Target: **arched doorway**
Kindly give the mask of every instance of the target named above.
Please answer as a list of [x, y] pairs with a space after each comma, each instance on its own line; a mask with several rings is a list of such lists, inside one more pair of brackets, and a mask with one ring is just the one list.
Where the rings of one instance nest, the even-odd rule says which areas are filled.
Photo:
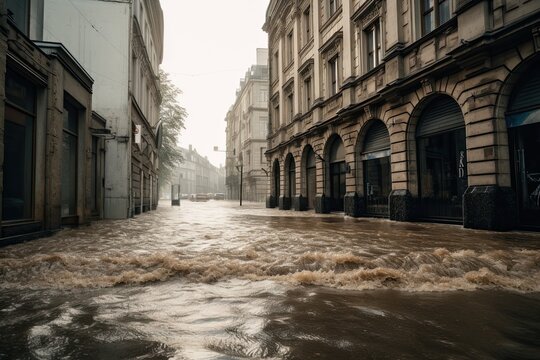
[[419, 189], [420, 213], [421, 218], [455, 221], [463, 221], [462, 197], [467, 187], [467, 176], [466, 143], [464, 117], [458, 104], [451, 98], [447, 96], [439, 96], [429, 102], [420, 117], [416, 132]]
[[527, 71], [515, 87], [510, 99], [506, 119], [508, 129], [512, 168], [513, 186], [516, 192], [519, 209], [520, 221], [522, 225], [540, 227], [540, 63], [532, 66], [530, 71]]
[[346, 191], [346, 177], [347, 167], [345, 159], [345, 151], [343, 141], [337, 135], [334, 138], [330, 140], [330, 144], [328, 152], [329, 188], [329, 199], [330, 211], [344, 211], [344, 198]]
[[286, 180], [285, 187], [285, 196], [292, 200], [296, 194], [296, 167], [295, 163], [294, 158], [290, 153], [286, 158], [285, 165], [285, 174]]
[[316, 159], [314, 150], [311, 146], [307, 146], [304, 152], [303, 160], [304, 182], [305, 195], [307, 199], [307, 208], [312, 210], [315, 206], [316, 188]]
[[368, 215], [381, 216], [388, 216], [388, 198], [391, 192], [390, 137], [385, 124], [381, 121], [374, 121], [369, 127], [365, 136], [361, 154], [364, 182], [364, 195], [366, 206], [366, 212]]
[[278, 160], [276, 159], [273, 164], [272, 173], [272, 193], [275, 199], [276, 203], [278, 202], [280, 195], [280, 165]]

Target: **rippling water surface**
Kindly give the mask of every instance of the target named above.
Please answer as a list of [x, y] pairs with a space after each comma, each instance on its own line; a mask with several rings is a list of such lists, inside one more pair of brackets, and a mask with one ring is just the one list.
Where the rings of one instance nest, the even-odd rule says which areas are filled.
[[247, 358], [304, 359], [408, 359], [429, 358], [476, 359], [540, 359], [540, 233], [497, 233], [467, 230], [457, 226], [417, 223], [399, 223], [383, 220], [345, 218], [341, 215], [321, 215], [265, 209], [252, 203], [240, 208], [234, 203], [212, 201], [205, 203], [184, 202], [180, 208], [161, 206], [158, 211], [122, 221], [101, 221], [90, 226], [63, 231], [52, 237], [0, 249], [0, 358], [77, 359], [214, 359]]

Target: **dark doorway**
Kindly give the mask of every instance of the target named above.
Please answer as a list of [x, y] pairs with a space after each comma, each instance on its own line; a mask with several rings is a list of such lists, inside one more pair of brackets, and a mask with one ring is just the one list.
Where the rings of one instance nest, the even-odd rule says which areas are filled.
[[540, 95], [540, 64], [535, 65], [525, 75], [515, 88], [508, 109], [506, 121], [509, 132], [510, 157], [512, 164], [513, 186], [516, 193], [521, 226], [540, 228]]
[[277, 203], [279, 199], [280, 195], [280, 168], [279, 161], [275, 159], [273, 167], [273, 194]]
[[346, 191], [346, 176], [347, 168], [345, 160], [345, 152], [342, 140], [336, 137], [333, 141], [330, 148], [329, 157], [330, 165], [329, 163], [330, 186], [330, 207], [331, 211], [344, 211], [344, 198]]
[[286, 164], [287, 170], [287, 187], [286, 191], [287, 195], [285, 195], [291, 199], [296, 195], [296, 168], [294, 159], [291, 154], [287, 159]]
[[462, 201], [463, 195], [467, 187], [467, 176], [466, 141], [463, 116], [458, 104], [452, 99], [447, 97], [441, 97], [429, 103], [420, 120], [417, 132], [418, 176], [419, 180], [420, 216], [424, 218], [453, 221], [457, 222], [463, 219]]
[[366, 213], [370, 215], [379, 216], [388, 216], [388, 198], [391, 191], [390, 143], [390, 139], [388, 131], [385, 124], [381, 121], [376, 121], [371, 125], [366, 134], [364, 141], [363, 150], [361, 156], [363, 163], [364, 189], [364, 196], [366, 204]]
[[312, 148], [310, 147], [307, 152], [305, 162], [306, 160], [306, 167], [305, 171], [306, 177], [306, 187], [307, 205], [309, 209], [313, 209], [315, 205], [316, 189], [316, 163], [315, 154]]

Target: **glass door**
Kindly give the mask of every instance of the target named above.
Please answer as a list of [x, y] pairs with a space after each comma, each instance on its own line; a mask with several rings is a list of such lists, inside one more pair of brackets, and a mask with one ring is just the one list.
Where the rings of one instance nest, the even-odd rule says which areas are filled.
[[331, 186], [331, 193], [332, 211], [344, 211], [344, 199], [346, 188], [345, 175], [346, 177], [346, 165], [345, 161], [341, 161], [330, 164]]
[[467, 187], [465, 130], [462, 128], [455, 130], [419, 138], [417, 138], [420, 188], [420, 212], [422, 217], [427, 218], [461, 221], [463, 217], [462, 204], [463, 195]]
[[515, 178], [521, 222], [523, 225], [540, 227], [540, 123], [517, 127], [514, 133], [514, 178]]
[[378, 159], [365, 160], [363, 165], [364, 173], [364, 181], [366, 205], [366, 213], [373, 215], [377, 215], [388, 216], [388, 199], [391, 189], [390, 158], [388, 157], [376, 158]]

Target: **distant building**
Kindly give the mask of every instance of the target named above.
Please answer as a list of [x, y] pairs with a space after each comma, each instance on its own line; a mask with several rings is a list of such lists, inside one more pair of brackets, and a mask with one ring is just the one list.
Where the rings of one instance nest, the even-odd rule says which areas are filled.
[[226, 176], [227, 198], [232, 199], [238, 199], [240, 188], [240, 169], [243, 174], [243, 200], [263, 202], [268, 191], [267, 164], [265, 153], [267, 149], [268, 117], [268, 49], [257, 49], [257, 64], [252, 66], [241, 81], [240, 86], [236, 94], [236, 100], [226, 116], [226, 147], [227, 151], [226, 170]]
[[0, 98], [0, 161], [0, 198], [2, 206], [0, 212], [0, 244], [43, 236], [59, 229], [64, 225], [78, 225], [103, 216], [104, 140], [102, 136], [106, 124], [104, 119], [92, 110], [93, 79], [62, 43], [54, 42], [32, 41], [29, 37], [35, 29], [35, 13], [31, 12], [30, 2], [21, 0], [0, 1]]
[[[224, 182], [225, 176], [223, 167], [218, 168], [210, 163], [207, 157], [204, 157], [198, 153], [190, 144], [188, 149], [182, 148], [182, 152], [184, 160], [178, 167], [176, 174], [172, 177], [179, 180], [172, 180], [176, 184], [180, 183], [180, 192], [184, 194], [211, 193], [224, 193], [225, 189]], [[164, 194], [165, 192], [168, 189], [164, 189]]]
[[347, 215], [386, 217], [397, 221], [424, 220], [461, 223], [468, 228], [505, 230], [517, 227], [540, 227], [540, 1], [440, 0], [436, 1], [396, 0], [270, 0], [264, 29], [269, 33], [270, 70], [270, 129], [267, 154], [272, 168], [268, 206], [299, 210], [314, 209], [319, 212], [343, 211]]
[[106, 165], [105, 178], [104, 213], [106, 218], [125, 218], [157, 207], [159, 112], [161, 98], [158, 71], [163, 55], [163, 40], [164, 30], [163, 15], [159, 0], [139, 0], [117, 1], [89, 0], [10, 0], [16, 9], [26, 9], [27, 13], [22, 19], [30, 19], [28, 35], [32, 40], [59, 42], [63, 43], [94, 79], [93, 109], [107, 120], [107, 127], [115, 137], [105, 142]]

